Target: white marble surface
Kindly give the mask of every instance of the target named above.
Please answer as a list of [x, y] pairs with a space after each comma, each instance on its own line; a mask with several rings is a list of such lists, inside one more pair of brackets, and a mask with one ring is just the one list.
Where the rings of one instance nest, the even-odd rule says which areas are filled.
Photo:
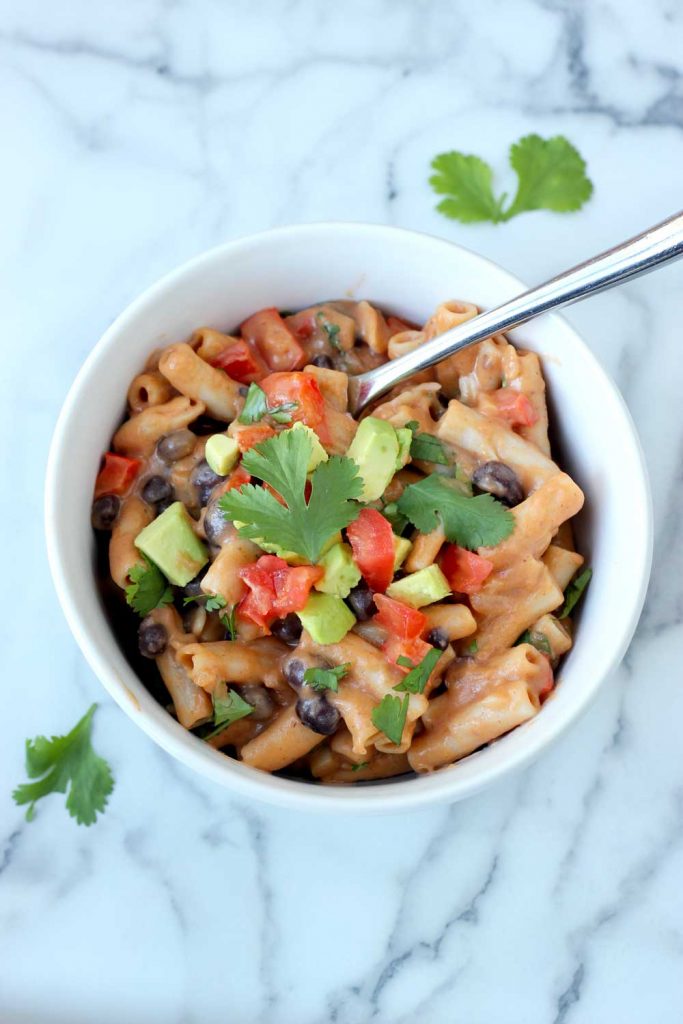
[[[103, 693], [68, 632], [49, 579], [42, 536], [41, 497], [46, 450], [57, 411], [80, 362], [115, 314], [160, 274], [216, 242], [273, 225], [330, 218], [388, 222], [441, 234], [490, 255], [531, 283], [681, 207], [683, 9], [673, 0], [509, 0], [505, 2], [223, 0], [3, 1], [0, 19], [2, 340], [3, 708], [0, 753], [0, 1021], [27, 1024], [324, 1024], [453, 1024], [577, 1024], [681, 1021], [683, 994], [683, 766], [681, 761], [683, 604], [680, 265], [571, 311], [570, 317], [617, 379], [638, 424], [651, 471], [656, 509], [656, 566], [646, 611], [625, 663], [581, 722], [530, 770], [466, 803], [382, 820], [324, 819], [246, 805], [174, 763], [143, 736]], [[457, 225], [437, 216], [426, 182], [430, 157], [453, 146], [487, 156], [502, 173], [508, 142], [529, 131], [566, 134], [582, 149], [596, 187], [594, 200], [578, 215], [529, 214], [500, 227]], [[10, 801], [10, 787], [23, 777], [23, 738], [69, 727], [92, 700], [100, 701], [95, 740], [114, 766], [117, 784], [108, 812], [91, 830], [75, 827], [57, 796], [44, 804], [30, 826]]]

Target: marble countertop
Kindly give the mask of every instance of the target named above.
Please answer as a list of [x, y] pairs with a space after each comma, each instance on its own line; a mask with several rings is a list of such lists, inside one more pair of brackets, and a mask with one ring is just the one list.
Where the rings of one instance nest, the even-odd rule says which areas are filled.
[[[656, 513], [655, 569], [646, 609], [626, 660], [580, 723], [529, 770], [460, 805], [372, 820], [307, 816], [243, 803], [169, 759], [112, 704], [82, 658], [61, 614], [46, 564], [41, 511], [44, 464], [56, 415], [80, 363], [114, 315], [159, 275], [216, 242], [275, 225], [322, 219], [370, 220], [426, 230], [473, 247], [533, 283], [679, 209], [683, 147], [682, 8], [671, 1], [522, 0], [483, 5], [445, 0], [264, 1], [188, 0], [25, 2], [4, 6], [1, 27], [2, 343], [3, 483], [3, 721], [0, 748], [0, 1020], [5, 1024], [367, 1024], [490, 1024], [679, 1022], [683, 997], [683, 764], [681, 760], [683, 603], [680, 265], [593, 300], [567, 314], [618, 382], [639, 428], [650, 468]], [[482, 154], [503, 174], [508, 143], [525, 133], [566, 134], [587, 158], [596, 196], [578, 215], [529, 214], [502, 226], [460, 225], [438, 216], [426, 180], [432, 155], [452, 147]], [[77, 828], [54, 796], [28, 825], [9, 792], [23, 777], [23, 738], [67, 729], [94, 699], [99, 702], [95, 744], [113, 763], [117, 782], [108, 811], [92, 829]]]

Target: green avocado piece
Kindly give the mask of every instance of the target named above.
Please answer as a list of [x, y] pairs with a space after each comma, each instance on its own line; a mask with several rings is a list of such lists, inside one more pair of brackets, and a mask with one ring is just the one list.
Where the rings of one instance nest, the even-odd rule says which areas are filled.
[[359, 500], [369, 502], [377, 500], [382, 494], [394, 475], [399, 451], [399, 443], [396, 431], [392, 425], [385, 420], [370, 416], [361, 421], [346, 455], [356, 463], [363, 482], [363, 491]]
[[326, 594], [335, 595], [341, 598], [347, 597], [351, 589], [360, 581], [361, 573], [353, 559], [351, 547], [347, 544], [337, 543], [319, 559], [318, 565], [325, 570], [325, 575], [321, 580], [314, 584], [316, 590]]
[[296, 422], [291, 429], [294, 430], [305, 431], [312, 443], [312, 450], [307, 469], [307, 474], [312, 472], [323, 462], [328, 461], [329, 455], [323, 447], [317, 435], [313, 429], [301, 422]]
[[399, 450], [395, 466], [396, 472], [404, 467], [411, 459], [410, 451], [413, 437], [412, 431], [406, 427], [395, 429], [399, 446]]
[[224, 434], [213, 434], [207, 441], [205, 448], [205, 458], [211, 469], [220, 476], [225, 476], [233, 469], [238, 460], [240, 452], [239, 447], [235, 439]]
[[356, 621], [355, 617], [341, 598], [333, 595], [320, 593], [311, 593], [303, 610], [297, 613], [304, 629], [308, 632], [314, 642], [322, 644], [338, 643], [353, 626]]
[[386, 590], [388, 596], [411, 606], [417, 608], [439, 601], [451, 594], [451, 589], [444, 575], [435, 563], [428, 567], [420, 570], [392, 583]]
[[[276, 555], [281, 558], [289, 564], [294, 566], [309, 565], [309, 560], [295, 552], [289, 551], [285, 549], [280, 545], [264, 541], [260, 538], [256, 538], [251, 541], [267, 553]], [[337, 543], [341, 542], [342, 536], [339, 531], [327, 541], [323, 547], [322, 552], [324, 554]], [[235, 520], [233, 524], [237, 529], [247, 524], [242, 522]]]
[[394, 564], [394, 573], [398, 570], [407, 557], [413, 546], [412, 542], [406, 538], [399, 537], [394, 534], [394, 549], [395, 553]]
[[135, 546], [157, 566], [173, 585], [184, 586], [197, 575], [199, 571], [209, 560], [209, 555], [206, 547], [193, 531], [192, 522], [182, 502], [174, 502], [135, 537]]

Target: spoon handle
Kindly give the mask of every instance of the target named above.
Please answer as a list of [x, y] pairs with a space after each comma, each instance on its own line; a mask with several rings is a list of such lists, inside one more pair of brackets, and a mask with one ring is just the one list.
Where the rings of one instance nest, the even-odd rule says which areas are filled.
[[573, 303], [651, 271], [663, 264], [683, 256], [683, 210], [668, 219], [633, 238], [588, 260], [536, 287], [438, 336], [411, 352], [365, 373], [349, 379], [350, 411], [356, 413], [395, 385], [466, 347], [500, 332], [505, 332], [547, 311]]

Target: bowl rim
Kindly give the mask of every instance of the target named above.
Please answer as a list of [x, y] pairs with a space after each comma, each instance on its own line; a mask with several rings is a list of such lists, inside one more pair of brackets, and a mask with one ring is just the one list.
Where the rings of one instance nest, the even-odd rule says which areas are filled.
[[192, 736], [161, 708], [163, 718], [145, 713], [112, 667], [83, 620], [71, 580], [76, 571], [65, 563], [54, 509], [59, 501], [59, 467], [68, 452], [67, 443], [72, 415], [80, 403], [102, 356], [107, 352], [118, 334], [161, 294], [204, 265], [230, 256], [249, 246], [280, 238], [333, 232], [340, 236], [384, 235], [388, 243], [397, 236], [434, 247], [458, 250], [469, 260], [521, 292], [527, 285], [493, 260], [455, 242], [424, 232], [379, 223], [332, 220], [283, 226], [254, 233], [213, 246], [181, 264], [151, 284], [115, 318], [86, 357], [67, 393], [55, 426], [47, 459], [44, 510], [48, 561], [58, 600], [75, 640], [94, 674], [124, 712], [159, 746], [182, 763], [243, 797], [256, 797], [272, 804], [317, 812], [378, 813], [415, 809], [437, 803], [453, 802], [475, 794], [499, 778], [527, 766], [579, 718], [620, 663], [633, 637], [643, 606], [649, 581], [653, 546], [653, 510], [650, 484], [642, 446], [629, 410], [615, 382], [571, 324], [555, 313], [545, 313], [545, 319], [563, 324], [603, 387], [610, 391], [621, 410], [640, 470], [638, 491], [645, 535], [639, 547], [640, 563], [635, 569], [638, 586], [632, 596], [629, 615], [620, 618], [621, 632], [607, 668], [587, 692], [577, 699], [545, 730], [528, 735], [528, 742], [505, 759], [482, 764], [475, 778], [458, 779], [456, 766], [401, 782], [392, 781], [360, 786], [324, 786], [277, 777], [257, 770], [228, 757]]

